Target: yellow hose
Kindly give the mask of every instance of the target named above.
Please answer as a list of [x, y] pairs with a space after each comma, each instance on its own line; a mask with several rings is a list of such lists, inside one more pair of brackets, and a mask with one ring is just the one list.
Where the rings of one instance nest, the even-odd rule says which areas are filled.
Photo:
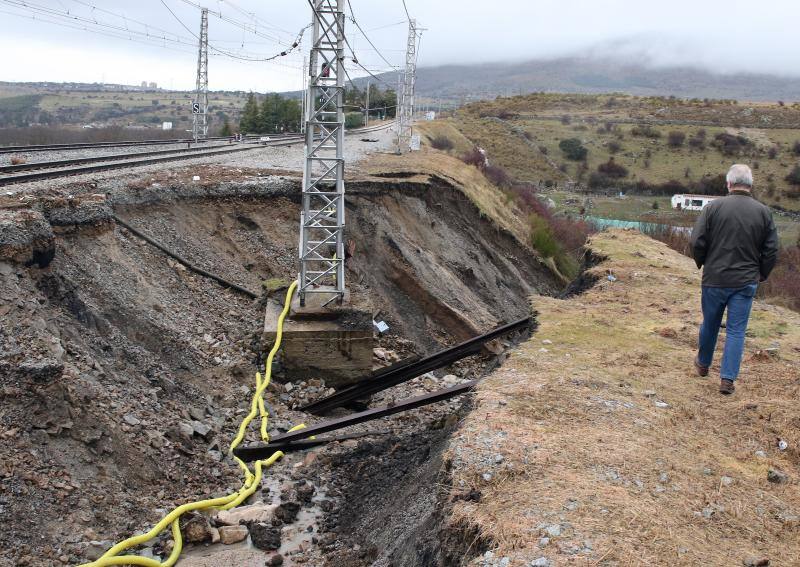
[[[183, 543], [179, 525], [180, 516], [188, 512], [210, 509], [227, 510], [239, 505], [257, 490], [261, 482], [263, 469], [268, 468], [285, 454], [278, 450], [266, 459], [255, 462], [252, 471], [244, 461], [233, 455], [233, 451], [244, 439], [249, 425], [257, 416], [261, 417], [260, 432], [263, 442], [269, 442], [269, 436], [267, 431], [268, 415], [263, 395], [270, 382], [273, 359], [281, 345], [284, 321], [289, 311], [292, 298], [297, 286], [296, 280], [290, 286], [286, 295], [285, 305], [278, 319], [276, 339], [266, 361], [263, 378], [260, 372], [256, 372], [256, 390], [251, 403], [251, 410], [241, 423], [236, 436], [230, 445], [229, 452], [242, 470], [244, 479], [241, 488], [234, 493], [223, 497], [198, 501], [178, 506], [165, 516], [148, 532], [125, 540], [113, 546], [96, 561], [82, 565], [81, 567], [104, 567], [114, 565], [132, 565], [148, 567], [172, 567], [177, 561], [182, 551]], [[134, 555], [118, 555], [124, 551], [142, 544], [154, 538], [171, 525], [174, 543], [170, 556], [163, 562], [148, 558]], [[304, 423], [294, 427], [289, 431], [293, 431], [304, 428]]]

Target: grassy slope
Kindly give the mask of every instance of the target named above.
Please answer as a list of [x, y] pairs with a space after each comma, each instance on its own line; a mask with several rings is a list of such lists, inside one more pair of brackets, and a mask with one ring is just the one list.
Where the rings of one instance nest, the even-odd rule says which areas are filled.
[[[57, 92], [42, 92], [38, 107], [58, 116], [59, 111], [69, 111], [71, 117], [80, 117], [80, 124], [89, 123], [95, 120], [95, 114], [100, 111], [113, 109], [116, 103], [122, 111], [129, 109], [136, 111], [152, 108], [152, 112], [134, 113], [111, 119], [111, 123], [125, 126], [129, 122], [142, 122], [152, 115], [164, 120], [179, 122], [189, 122], [192, 117], [189, 102], [193, 95], [187, 92], [127, 92], [121, 93], [100, 91], [94, 92], [74, 92], [65, 90]], [[225, 112], [229, 116], [234, 116], [244, 104], [246, 96], [229, 93], [210, 92], [209, 97], [209, 107], [212, 115], [219, 111]], [[20, 94], [22, 89], [0, 89], [0, 99]], [[154, 99], [158, 101], [160, 109], [153, 106]], [[214, 122], [223, 122], [212, 116]], [[35, 92], [29, 88], [25, 93]]]
[[[455, 493], [480, 493], [480, 498], [457, 498], [454, 521], [477, 528], [499, 555], [511, 557], [511, 566], [524, 565], [543, 555], [559, 565], [739, 565], [749, 556], [768, 556], [774, 565], [800, 565], [800, 539], [797, 534], [800, 497], [795, 484], [779, 485], [767, 482], [768, 467], [780, 468], [796, 481], [800, 476], [800, 315], [759, 302], [754, 307], [739, 388], [729, 399], [718, 395], [716, 379], [695, 377], [691, 365], [698, 325], [699, 274], [689, 259], [634, 231], [611, 231], [593, 237], [589, 246], [609, 259], [592, 270], [601, 280], [583, 295], [567, 300], [539, 297], [533, 299], [540, 326], [535, 336], [513, 353], [506, 364], [481, 384], [474, 407], [451, 445]], [[777, 359], [758, 352], [779, 343]], [[553, 525], [561, 532], [547, 542], [540, 540]], [[787, 439], [790, 449], [781, 453], [776, 447], [776, 438]], [[619, 279], [612, 283], [603, 276], [610, 271]]]
[[[699, 180], [704, 175], [717, 175], [725, 172], [732, 162], [743, 161], [754, 166], [757, 186], [764, 201], [800, 211], [800, 200], [785, 197], [791, 186], [783, 179], [799, 160], [791, 151], [791, 147], [800, 137], [800, 109], [767, 104], [747, 105], [691, 103], [684, 101], [617, 96], [547, 95], [515, 97], [471, 105], [458, 113], [454, 123], [468, 138], [486, 148], [492, 160], [520, 179], [564, 182], [567, 177], [576, 178], [579, 164], [566, 160], [557, 145], [562, 139], [576, 137], [582, 139], [589, 150], [588, 164], [590, 173], [613, 155], [606, 147], [610, 141], [617, 140], [623, 148], [614, 158], [630, 170], [629, 180], [642, 179], [655, 184], [675, 179], [683, 183]], [[667, 133], [674, 130], [692, 136], [701, 128], [706, 130], [709, 142], [718, 132], [741, 133], [754, 142], [758, 150], [754, 156], [726, 156], [713, 147], [695, 151], [688, 147], [670, 148], [667, 143]], [[649, 123], [663, 135], [655, 140], [630, 135], [631, 128], [638, 123]], [[543, 145], [556, 165], [567, 164], [567, 176], [553, 169], [534, 148]], [[506, 121], [505, 129], [496, 119], [480, 117], [503, 111], [516, 113], [517, 117]], [[615, 123], [615, 133], [602, 133], [597, 131], [607, 120]], [[533, 144], [525, 144], [514, 128], [529, 132]], [[766, 194], [769, 175], [775, 185], [775, 195], [771, 197]], [[778, 158], [770, 160], [766, 152], [774, 144], [778, 149]], [[561, 124], [561, 116], [570, 116], [570, 124]], [[704, 122], [713, 124], [687, 124], [687, 122]], [[679, 124], [664, 124], [674, 120]], [[791, 128], [776, 128], [786, 124]]]

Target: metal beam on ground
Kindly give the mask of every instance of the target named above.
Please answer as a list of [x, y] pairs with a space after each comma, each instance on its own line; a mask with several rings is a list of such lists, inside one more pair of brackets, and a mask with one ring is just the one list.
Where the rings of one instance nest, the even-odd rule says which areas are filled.
[[509, 333], [527, 328], [534, 322], [530, 316], [516, 321], [499, 327], [489, 332], [466, 341], [415, 362], [400, 365], [396, 368], [389, 369], [378, 376], [370, 376], [355, 384], [332, 395], [307, 405], [300, 409], [314, 413], [322, 413], [384, 390], [436, 369], [446, 366], [464, 358], [478, 353], [485, 343]]
[[299, 442], [310, 437], [399, 413], [449, 399], [466, 393], [474, 388], [478, 381], [475, 380], [427, 394], [407, 399], [347, 416], [324, 421], [306, 428], [273, 437], [269, 444], [256, 445], [234, 449], [235, 455], [246, 462], [267, 458], [277, 450], [296, 450], [306, 448], [311, 445]]

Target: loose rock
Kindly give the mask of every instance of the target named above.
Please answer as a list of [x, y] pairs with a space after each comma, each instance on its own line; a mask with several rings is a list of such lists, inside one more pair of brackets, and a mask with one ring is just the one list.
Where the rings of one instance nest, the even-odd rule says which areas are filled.
[[248, 535], [248, 527], [241, 525], [235, 526], [223, 526], [219, 528], [219, 534], [221, 542], [226, 545], [237, 543], [246, 539]]
[[783, 484], [788, 482], [789, 478], [787, 474], [777, 469], [769, 469], [767, 475], [767, 481], [777, 484]]
[[280, 528], [274, 527], [270, 524], [264, 523], [254, 523], [250, 525], [250, 535], [252, 543], [256, 548], [269, 551], [278, 550], [281, 545], [281, 533]]

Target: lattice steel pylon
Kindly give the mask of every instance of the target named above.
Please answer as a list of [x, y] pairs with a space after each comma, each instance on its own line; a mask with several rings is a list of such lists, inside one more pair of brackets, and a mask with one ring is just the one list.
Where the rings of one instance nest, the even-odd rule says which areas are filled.
[[193, 116], [193, 138], [196, 143], [199, 139], [206, 140], [208, 133], [208, 119], [207, 115], [208, 111], [208, 9], [204, 8], [201, 11], [201, 22], [199, 40], [197, 74], [195, 99], [192, 106]]
[[417, 25], [415, 19], [410, 19], [409, 24], [406, 54], [406, 62], [401, 84], [402, 92], [398, 94], [400, 108], [398, 126], [398, 153], [408, 150], [410, 146], [412, 135], [414, 104], [414, 95], [416, 76]]
[[301, 306], [305, 305], [307, 293], [327, 294], [331, 297], [322, 296], [324, 306], [335, 300], [341, 303], [345, 294], [344, 245], [343, 234], [345, 225], [344, 186], [344, 114], [343, 110], [344, 88], [344, 13], [341, 0], [313, 0], [313, 41], [309, 63], [309, 85], [306, 104], [305, 163], [303, 174], [300, 251], [299, 299]]

